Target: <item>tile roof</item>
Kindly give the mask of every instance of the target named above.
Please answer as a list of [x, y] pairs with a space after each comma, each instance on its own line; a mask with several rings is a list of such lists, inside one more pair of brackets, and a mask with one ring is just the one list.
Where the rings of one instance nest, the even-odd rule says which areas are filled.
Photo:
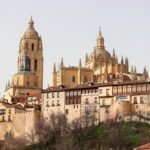
[[56, 92], [70, 90], [74, 90], [78, 89], [76, 90], [83, 89], [88, 89], [102, 87], [107, 86], [111, 86], [126, 85], [137, 84], [141, 84], [150, 83], [149, 81], [127, 81], [125, 82], [120, 82], [114, 83], [116, 82], [101, 83], [95, 83], [89, 82], [85, 84], [82, 84], [74, 86], [69, 86], [71, 87], [67, 86], [69, 87], [63, 85], [61, 86], [54, 87], [50, 87], [46, 89], [42, 90], [42, 93], [52, 92]]
[[135, 148], [135, 150], [150, 150], [150, 143], [148, 143], [146, 144]]

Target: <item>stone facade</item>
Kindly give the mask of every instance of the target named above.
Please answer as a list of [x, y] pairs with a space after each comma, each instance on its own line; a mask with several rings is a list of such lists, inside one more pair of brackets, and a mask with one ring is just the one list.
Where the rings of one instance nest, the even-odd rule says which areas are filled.
[[24, 95], [36, 95], [40, 96], [41, 92], [41, 90], [43, 87], [43, 55], [42, 40], [40, 36], [38, 34], [34, 27], [34, 23], [31, 17], [27, 31], [25, 32], [20, 41], [19, 50], [18, 60], [17, 65], [17, 73], [12, 77], [12, 81], [7, 83], [6, 86], [4, 97], [6, 99], [10, 99], [11, 96]]
[[[84, 66], [82, 66], [81, 61], [81, 59], [79, 63], [79, 67], [66, 67], [63, 65], [63, 61], [61, 61], [60, 66], [56, 71], [56, 69], [55, 64], [52, 75], [53, 77], [52, 82], [52, 86], [67, 85], [72, 86], [81, 84], [89, 82], [101, 83], [105, 82], [120, 81], [118, 82], [125, 81], [136, 81], [136, 80], [140, 81], [144, 81], [148, 80], [148, 73], [146, 68], [144, 68], [143, 73], [137, 73], [136, 71], [136, 67], [131, 66], [131, 70], [129, 70], [129, 62], [127, 57], [124, 59], [122, 56], [120, 63], [114, 49], [112, 55], [106, 50], [104, 43], [104, 38], [100, 30], [97, 38], [96, 39], [96, 45], [93, 50], [91, 54], [87, 55], [86, 53]], [[75, 78], [76, 80], [75, 82], [71, 82], [74, 81], [71, 79]]]
[[28, 137], [29, 133], [30, 135], [32, 131], [35, 131], [35, 126], [38, 119], [39, 121], [39, 116], [38, 112], [35, 112], [33, 108], [31, 109], [24, 109], [22, 106], [18, 105], [13, 105], [9, 103], [3, 102], [1, 102], [0, 105], [0, 139], [1, 140], [5, 139], [6, 133], [12, 132], [15, 138], [16, 137], [22, 137], [20, 138]]
[[54, 64], [52, 80], [53, 84], [53, 86], [64, 85], [69, 86], [73, 86], [86, 83], [87, 82], [93, 82], [93, 70], [89, 68], [83, 67], [82, 66], [81, 62], [80, 62], [78, 67], [76, 66], [68, 67], [64, 66], [63, 59], [61, 60], [60, 69], [56, 71], [56, 69], [55, 64]]
[[[61, 112], [65, 114], [70, 122], [77, 118], [81, 120], [86, 116], [90, 116], [95, 119], [94, 123], [104, 122], [109, 120], [113, 120], [117, 121], [123, 119], [133, 120], [139, 118], [139, 115], [142, 115], [143, 118], [149, 118], [150, 112], [150, 100], [149, 96], [150, 88], [150, 82], [145, 82], [139, 81], [133, 82], [129, 82], [113, 83], [102, 83], [96, 84], [92, 83], [74, 86], [74, 87], [61, 87], [54, 88], [52, 87], [42, 91], [42, 102], [43, 100], [42, 108], [42, 113], [45, 118], [50, 119], [46, 116], [50, 116], [53, 113]], [[63, 96], [57, 97], [58, 93], [63, 93]], [[56, 106], [58, 100], [61, 105]], [[47, 95], [54, 95], [52, 96], [47, 97]], [[53, 104], [55, 100], [55, 106]], [[49, 104], [48, 106], [47, 108], [47, 104]]]

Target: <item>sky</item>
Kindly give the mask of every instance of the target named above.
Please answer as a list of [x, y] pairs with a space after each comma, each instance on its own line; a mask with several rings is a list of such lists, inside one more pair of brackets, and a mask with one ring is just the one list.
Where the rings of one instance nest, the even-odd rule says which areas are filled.
[[69, 66], [78, 65], [79, 60], [81, 57], [83, 64], [86, 52], [91, 53], [96, 43], [96, 38], [99, 31], [99, 26], [101, 26], [103, 35], [105, 39], [105, 47], [111, 54], [114, 47], [119, 59], [123, 56], [127, 56], [129, 59], [129, 65], [137, 65], [137, 72], [142, 72], [145, 65], [150, 72], [150, 62], [149, 58], [150, 54], [150, 0], [12, 0], [14, 1], [6, 0], [0, 0], [0, 71], [1, 69], [0, 78], [0, 95], [3, 95], [4, 89], [7, 81], [12, 79], [13, 74], [17, 73], [17, 61], [20, 39], [28, 27], [28, 24], [31, 14], [35, 24], [35, 28], [42, 37], [43, 44], [44, 66], [44, 88], [51, 83], [53, 64], [55, 61], [58, 67], [61, 57], [63, 57], [65, 66]]

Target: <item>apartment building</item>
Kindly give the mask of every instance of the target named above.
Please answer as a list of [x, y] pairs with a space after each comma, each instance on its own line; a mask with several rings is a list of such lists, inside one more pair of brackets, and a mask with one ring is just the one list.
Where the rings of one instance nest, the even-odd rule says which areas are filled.
[[104, 122], [110, 119], [123, 118], [132, 114], [138, 113], [142, 114], [146, 116], [150, 114], [150, 101], [149, 97], [150, 93], [150, 82], [136, 81], [137, 82], [129, 81], [131, 82], [111, 83], [99, 83], [97, 84], [91, 83], [70, 87], [60, 86], [55, 88], [51, 87], [47, 89], [42, 91], [42, 112], [43, 116], [47, 119], [49, 118], [50, 114], [60, 112], [65, 113], [69, 121], [71, 121], [78, 118], [82, 121], [85, 116], [92, 116], [95, 123]]

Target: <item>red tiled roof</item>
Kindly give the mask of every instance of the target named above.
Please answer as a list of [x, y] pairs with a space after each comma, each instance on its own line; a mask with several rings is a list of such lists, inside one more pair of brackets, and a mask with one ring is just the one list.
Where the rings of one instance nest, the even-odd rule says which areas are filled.
[[139, 147], [135, 148], [135, 150], [150, 150], [150, 143], [143, 145]]
[[95, 83], [89, 82], [87, 83], [74, 86], [69, 86], [71, 87], [67, 86], [69, 87], [64, 86], [50, 87], [42, 91], [42, 93], [53, 92], [64, 91], [68, 90], [85, 89], [96, 88], [106, 86], [111, 86], [126, 85], [137, 84], [141, 84], [150, 83], [149, 81], [123, 81], [125, 82], [121, 82], [114, 84], [116, 83], [111, 82], [105, 83]]
[[2, 102], [3, 105], [8, 108], [12, 108], [14, 106], [10, 103], [4, 102]]

